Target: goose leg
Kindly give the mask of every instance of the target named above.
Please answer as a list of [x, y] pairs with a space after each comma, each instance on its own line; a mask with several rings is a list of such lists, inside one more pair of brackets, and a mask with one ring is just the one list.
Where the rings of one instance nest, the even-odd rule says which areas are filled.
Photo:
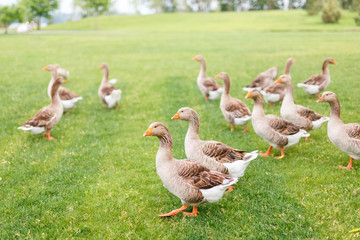
[[350, 161], [347, 167], [346, 167], [339, 165], [339, 167], [345, 169], [349, 170], [352, 169], [353, 158], [350, 158]]
[[231, 124], [231, 129], [232, 133], [234, 130], [234, 126], [235, 125]]
[[224, 192], [227, 193], [234, 191], [235, 186], [234, 188], [234, 186], [230, 186], [227, 191]]
[[106, 103], [107, 109], [109, 109], [108, 103], [107, 105]]
[[277, 159], [281, 159], [285, 157], [284, 148], [282, 147], [280, 148], [281, 152], [281, 156], [274, 157]]
[[205, 97], [205, 101], [208, 101], [208, 97], [206, 95]]
[[318, 98], [319, 100], [321, 96], [320, 95], [320, 91], [318, 94]]
[[116, 109], [118, 110], [119, 109], [119, 105], [117, 103], [116, 105]]
[[66, 113], [68, 116], [70, 112], [68, 111], [66, 111]]
[[48, 141], [52, 140], [56, 140], [54, 138], [50, 136], [50, 131], [48, 131], [46, 135], [45, 133], [45, 139], [50, 140]]
[[309, 137], [305, 137], [305, 141], [308, 141], [309, 139]]
[[272, 148], [272, 146], [270, 146], [266, 153], [260, 153], [259, 155], [263, 157], [268, 157], [270, 155]]
[[187, 206], [183, 205], [181, 208], [177, 209], [174, 210], [168, 213], [159, 215], [161, 217], [167, 217], [176, 215], [180, 212], [185, 210], [186, 208], [187, 210]]
[[273, 107], [273, 103], [272, 105], [270, 102], [269, 107]]
[[190, 212], [183, 212], [183, 214], [189, 217], [196, 216], [197, 216], [199, 212], [197, 210], [197, 206], [195, 206], [194, 205], [193, 210], [190, 214]]
[[246, 124], [244, 131], [243, 130], [244, 133], [248, 132], [248, 128]]

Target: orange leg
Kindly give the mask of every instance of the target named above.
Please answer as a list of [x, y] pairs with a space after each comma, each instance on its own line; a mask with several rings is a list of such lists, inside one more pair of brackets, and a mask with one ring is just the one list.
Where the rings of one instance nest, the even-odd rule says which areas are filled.
[[274, 157], [277, 159], [281, 159], [285, 157], [284, 148], [282, 147], [280, 148], [281, 152], [281, 156]]
[[318, 99], [320, 99], [321, 95], [319, 91], [318, 95]]
[[183, 214], [189, 217], [197, 216], [199, 213], [197, 210], [197, 206], [195, 206], [194, 205], [193, 210], [190, 214], [190, 212], [183, 212]]
[[270, 155], [272, 148], [272, 147], [271, 145], [266, 153], [260, 153], [259, 155], [263, 157], [268, 157]]
[[206, 95], [205, 97], [205, 101], [208, 101], [208, 97]]
[[47, 134], [43, 135], [46, 137], [44, 138], [50, 141], [51, 140], [56, 140], [54, 138], [50, 136], [50, 131], [48, 131]]
[[183, 205], [181, 208], [174, 210], [168, 213], [159, 215], [161, 217], [167, 217], [176, 215], [180, 212], [185, 210], [186, 208], [187, 210], [187, 206]]
[[119, 105], [117, 103], [116, 105], [116, 109], [118, 110], [119, 109]]
[[248, 132], [248, 129], [247, 124], [243, 132], [245, 133]]
[[70, 112], [68, 111], [66, 111], [66, 113], [68, 116]]
[[339, 167], [345, 169], [349, 170], [352, 169], [353, 158], [350, 158], [350, 161], [347, 167], [346, 167], [339, 165]]
[[108, 103], [107, 105], [106, 103], [107, 109], [109, 109]]
[[234, 186], [230, 186], [227, 191], [224, 192], [227, 193], [234, 191]]
[[268, 105], [271, 107], [273, 107], [273, 104]]
[[309, 139], [309, 137], [305, 137], [305, 141], [308, 141]]
[[234, 130], [234, 126], [235, 125], [231, 124], [231, 129], [232, 133]]

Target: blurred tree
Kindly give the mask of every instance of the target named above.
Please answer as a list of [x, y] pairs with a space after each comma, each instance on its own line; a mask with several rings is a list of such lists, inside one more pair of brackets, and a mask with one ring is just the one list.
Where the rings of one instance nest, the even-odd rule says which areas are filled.
[[360, 12], [360, 0], [352, 0], [352, 3], [349, 9], [352, 11], [355, 11]]
[[21, 7], [14, 5], [10, 6], [6, 6], [0, 7], [0, 22], [3, 26], [5, 29], [5, 34], [9, 33], [8, 32], [8, 27], [11, 22], [17, 21], [17, 20], [21, 22], [23, 19], [23, 10]]
[[29, 19], [30, 20], [35, 20], [35, 21], [37, 25], [37, 29], [40, 30], [40, 21], [41, 17], [43, 17], [49, 19], [51, 18], [50, 12], [56, 10], [58, 7], [58, 1], [56, 0], [22, 0], [23, 5], [26, 9]]
[[341, 11], [337, 4], [336, 0], [329, 0], [328, 2], [324, 4], [323, 9], [322, 19], [324, 23], [334, 23], [338, 22], [341, 17]]
[[317, 14], [321, 11], [323, 4], [322, 5], [322, 0], [307, 0], [306, 4], [304, 6], [305, 9], [309, 15], [313, 15]]
[[281, 5], [283, 2], [282, 1], [274, 0], [250, 0], [249, 2], [250, 6], [250, 10], [266, 10], [279, 9]]
[[94, 27], [96, 31], [98, 28], [98, 21], [97, 16], [101, 15], [107, 11], [108, 11], [110, 6], [111, 6], [111, 0], [74, 0], [74, 4], [77, 6], [78, 6], [83, 10], [83, 14], [81, 15], [85, 16], [90, 17], [88, 16], [93, 16], [95, 20], [95, 25]]
[[352, 0], [341, 0], [340, 3], [341, 3], [341, 7], [344, 9], [349, 9], [350, 8], [352, 4]]
[[177, 6], [177, 1], [175, 0], [151, 0], [151, 5], [155, 10], [157, 12], [176, 12]]
[[360, 26], [360, 11], [358, 15], [358, 16], [354, 18], [355, 22], [356, 25]]

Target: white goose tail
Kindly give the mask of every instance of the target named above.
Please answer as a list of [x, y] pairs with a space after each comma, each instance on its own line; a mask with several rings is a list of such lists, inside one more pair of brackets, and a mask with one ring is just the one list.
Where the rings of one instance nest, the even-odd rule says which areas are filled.
[[312, 130], [313, 129], [319, 129], [317, 128], [321, 127], [321, 125], [329, 120], [329, 117], [323, 117], [317, 120], [312, 122], [313, 126]]
[[117, 79], [113, 79], [109, 80], [109, 83], [113, 85], [117, 83]]
[[113, 108], [120, 100], [121, 99], [121, 95], [122, 91], [119, 89], [115, 90], [113, 90], [111, 94], [106, 96], [105, 95], [105, 100], [108, 105], [109, 108]]
[[216, 186], [208, 189], [200, 189], [200, 190], [204, 197], [204, 200], [207, 202], [213, 203], [219, 201], [222, 197], [226, 189], [232, 185], [237, 183], [238, 179], [238, 178], [227, 177], [222, 183], [222, 184]]
[[45, 132], [45, 128], [43, 127], [36, 127], [28, 125], [24, 125], [17, 128], [24, 131], [30, 131], [32, 135], [33, 134], [36, 135], [36, 134], [40, 134], [44, 132]]
[[245, 171], [249, 165], [251, 161], [257, 158], [258, 156], [258, 150], [251, 152], [245, 154], [244, 159], [245, 160], [238, 160], [231, 163], [223, 163], [224, 166], [228, 169], [231, 176], [236, 178], [240, 178], [244, 176]]
[[251, 115], [246, 115], [246, 116], [239, 118], [235, 118], [234, 120], [234, 124], [237, 125], [246, 125], [251, 119], [252, 118]]
[[223, 88], [219, 88], [215, 91], [209, 91], [209, 95], [208, 99], [213, 100], [217, 99], [223, 92], [224, 90]]
[[303, 88], [303, 89], [306, 93], [311, 95], [316, 94], [319, 92], [319, 85], [310, 85], [302, 83], [298, 83], [297, 85], [298, 87]]

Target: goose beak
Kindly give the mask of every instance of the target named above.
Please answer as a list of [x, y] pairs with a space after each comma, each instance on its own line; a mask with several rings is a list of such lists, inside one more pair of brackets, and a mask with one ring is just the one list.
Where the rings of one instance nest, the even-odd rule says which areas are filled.
[[170, 119], [174, 119], [172, 120], [176, 119], [180, 119], [179, 112], [178, 112]]
[[276, 81], [276, 83], [281, 83], [281, 78], [278, 78]]
[[296, 59], [293, 59], [293, 63], [297, 62], [296, 61]]
[[197, 61], [198, 59], [196, 56], [192, 58], [192, 60]]
[[323, 96], [316, 101], [317, 103], [322, 102], [326, 101], [325, 100]]
[[64, 80], [64, 84], [67, 82], [65, 78]]
[[48, 66], [46, 66], [42, 69], [48, 71]]
[[102, 67], [103, 66], [99, 65], [99, 69], [102, 69]]
[[252, 96], [251, 92], [248, 92], [246, 96], [244, 97], [247, 98], [251, 98]]
[[215, 78], [220, 79], [220, 74], [219, 74], [215, 76]]
[[142, 135], [145, 136], [151, 136], [153, 134], [152, 129], [153, 128], [148, 128], [147, 131]]
[[333, 62], [334, 65], [336, 65], [335, 59]]

